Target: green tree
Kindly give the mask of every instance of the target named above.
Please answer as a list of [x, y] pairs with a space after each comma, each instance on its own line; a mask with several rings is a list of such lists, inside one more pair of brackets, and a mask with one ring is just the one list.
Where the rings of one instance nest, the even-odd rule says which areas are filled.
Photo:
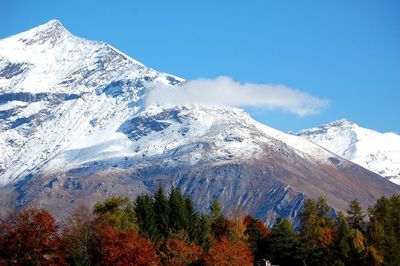
[[124, 197], [113, 196], [103, 201], [100, 201], [95, 204], [93, 211], [96, 220], [100, 223], [108, 223], [116, 229], [124, 231], [137, 228], [136, 223], [136, 219], [132, 204], [128, 198]]
[[190, 241], [194, 241], [196, 238], [197, 231], [197, 227], [199, 224], [199, 216], [190, 197], [188, 196], [184, 198], [185, 202], [185, 205], [187, 217], [187, 226], [186, 230], [188, 234], [189, 238]]
[[204, 250], [208, 250], [209, 249], [211, 244], [210, 241], [209, 237], [208, 237], [211, 230], [209, 218], [205, 215], [201, 214], [198, 219], [196, 225], [193, 225], [195, 230], [194, 231], [194, 241], [201, 246]]
[[395, 195], [389, 198], [383, 197], [379, 198], [375, 205], [369, 208], [370, 223], [369, 226], [368, 233], [371, 244], [375, 244], [377, 248], [383, 255], [383, 265], [393, 266], [396, 265], [400, 265], [400, 195]]
[[211, 203], [210, 208], [210, 220], [211, 230], [213, 234], [214, 238], [218, 239], [218, 240], [222, 238], [220, 237], [224, 236], [228, 235], [228, 229], [225, 217], [223, 215], [221, 206], [217, 200], [215, 200]]
[[154, 211], [154, 206], [153, 199], [148, 195], [139, 195], [136, 199], [134, 205], [134, 209], [138, 220], [138, 224], [140, 232], [146, 235], [154, 242], [158, 241], [159, 235], [157, 228], [156, 221], [156, 215]]
[[347, 265], [351, 259], [350, 260], [351, 246], [351, 238], [350, 229], [347, 221], [343, 213], [341, 211], [338, 216], [338, 217], [336, 225], [335, 244], [335, 249], [337, 256], [337, 264], [344, 263], [342, 264]]
[[169, 214], [168, 199], [162, 187], [160, 186], [157, 190], [154, 195], [154, 204], [155, 220], [157, 227], [158, 232], [160, 237], [164, 237], [165, 239], [168, 235], [169, 231]]
[[350, 228], [357, 229], [361, 231], [365, 230], [364, 229], [364, 221], [365, 215], [363, 212], [359, 202], [357, 199], [355, 199], [351, 201], [347, 210], [347, 218]]
[[180, 189], [173, 186], [172, 186], [170, 190], [169, 198], [168, 202], [169, 210], [169, 228], [175, 232], [182, 230], [186, 230], [188, 227], [189, 222], [187, 210], [184, 198], [183, 197]]
[[272, 229], [270, 237], [268, 241], [268, 249], [266, 258], [272, 262], [272, 263], [285, 266], [300, 265], [299, 257], [297, 253], [297, 249], [299, 245], [299, 237], [289, 220], [278, 217], [276, 222]]
[[211, 221], [219, 220], [220, 219], [224, 219], [224, 217], [222, 213], [222, 208], [218, 200], [215, 200], [211, 203], [210, 208], [210, 217]]

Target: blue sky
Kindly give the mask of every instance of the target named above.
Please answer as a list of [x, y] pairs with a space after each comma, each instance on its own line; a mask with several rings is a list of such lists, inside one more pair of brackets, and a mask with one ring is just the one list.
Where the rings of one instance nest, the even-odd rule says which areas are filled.
[[38, 1], [1, 0], [0, 39], [54, 19], [60, 20], [66, 28], [76, 35], [95, 40], [102, 40], [149, 66], [187, 79], [214, 78], [223, 75], [241, 83], [282, 84], [328, 101], [329, 105], [320, 110], [319, 114], [304, 117], [282, 110], [268, 110], [264, 108], [246, 108], [256, 119], [276, 128], [286, 131], [316, 126], [336, 119], [347, 118], [363, 126], [382, 131], [400, 132], [400, 2], [383, 0], [291, 1], [236, 1], [232, 0], [170, 1], [135, 0], [127, 1]]

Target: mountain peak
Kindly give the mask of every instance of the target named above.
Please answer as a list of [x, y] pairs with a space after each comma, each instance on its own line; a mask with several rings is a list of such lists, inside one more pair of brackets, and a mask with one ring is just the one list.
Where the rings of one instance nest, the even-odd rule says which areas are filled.
[[38, 26], [39, 27], [48, 28], [46, 29], [61, 30], [66, 30], [64, 26], [62, 25], [60, 21], [56, 19], [53, 19], [49, 21], [48, 22]]
[[396, 184], [400, 184], [400, 136], [393, 134], [382, 133], [369, 129], [361, 127], [351, 121], [344, 119], [340, 119], [321, 126], [317, 128], [306, 129], [299, 131], [296, 135], [300, 136], [317, 144], [347, 159], [364, 167], [369, 170], [387, 178]]
[[54, 18], [46, 23], [33, 28], [27, 31], [15, 36], [20, 38], [18, 39], [23, 42], [27, 45], [38, 44], [43, 44], [47, 43], [53, 46], [57, 43], [63, 40], [68, 37], [70, 37], [73, 35], [61, 24], [62, 23]]
[[328, 126], [334, 126], [336, 127], [351, 126], [356, 124], [348, 119], [344, 118], [337, 120], [331, 122], [325, 125]]

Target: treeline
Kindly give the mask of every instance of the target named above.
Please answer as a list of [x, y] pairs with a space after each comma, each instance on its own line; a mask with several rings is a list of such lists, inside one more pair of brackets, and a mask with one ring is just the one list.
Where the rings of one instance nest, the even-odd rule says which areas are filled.
[[382, 197], [368, 211], [368, 220], [356, 199], [351, 202], [346, 213], [333, 217], [330, 212], [331, 208], [322, 197], [316, 200], [306, 199], [300, 218], [300, 228], [296, 231], [289, 220], [278, 217], [272, 229], [266, 228], [262, 222], [248, 215], [243, 217], [238, 209], [229, 219], [222, 214], [222, 208], [216, 200], [212, 203], [208, 214], [198, 213], [190, 197], [184, 197], [179, 189], [173, 187], [167, 193], [160, 187], [153, 196], [140, 195], [132, 203], [128, 198], [112, 197], [97, 203], [91, 211], [83, 207], [74, 214], [61, 226], [57, 228], [54, 218], [44, 209], [29, 209], [11, 215], [0, 223], [0, 265], [241, 265], [265, 265], [266, 260], [278, 265], [400, 265], [400, 196]]

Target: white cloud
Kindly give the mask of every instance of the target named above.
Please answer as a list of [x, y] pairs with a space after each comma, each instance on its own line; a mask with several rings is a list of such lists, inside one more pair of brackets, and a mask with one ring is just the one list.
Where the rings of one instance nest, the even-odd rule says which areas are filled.
[[314, 114], [318, 113], [320, 109], [327, 105], [327, 101], [310, 95], [308, 93], [289, 88], [284, 85], [256, 84], [250, 83], [240, 83], [235, 81], [228, 77], [221, 76], [215, 79], [200, 79], [188, 81], [182, 85], [173, 87], [155, 83], [151, 84], [151, 89], [146, 99], [146, 104], [173, 105], [200, 104], [209, 105], [218, 105], [241, 106], [275, 109], [282, 109], [296, 114], [302, 116]]

